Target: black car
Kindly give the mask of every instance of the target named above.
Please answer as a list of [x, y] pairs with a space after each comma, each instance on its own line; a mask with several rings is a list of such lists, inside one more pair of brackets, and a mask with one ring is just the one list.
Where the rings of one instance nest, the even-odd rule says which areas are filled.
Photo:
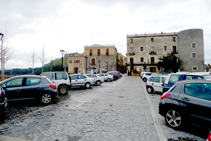
[[21, 76], [16, 76], [5, 80], [0, 82], [0, 86], [5, 90], [5, 94], [8, 100], [9, 101], [22, 100], [37, 99], [41, 101], [42, 103], [47, 104], [51, 102], [57, 97], [58, 93], [56, 87], [48, 78], [44, 76], [30, 75], [19, 75]]
[[5, 109], [7, 105], [7, 98], [5, 96], [5, 92], [2, 88], [1, 86], [0, 88], [0, 112], [3, 112]]
[[109, 72], [108, 74], [111, 75], [113, 75], [114, 80], [118, 79], [118, 78], [117, 74]]
[[164, 117], [167, 124], [171, 127], [176, 129], [181, 127], [187, 123], [191, 123], [191, 124], [203, 127], [208, 129], [211, 130], [211, 81], [201, 80], [185, 80], [183, 81], [179, 81], [174, 85], [166, 92], [163, 94], [160, 100], [159, 107], [159, 113]]

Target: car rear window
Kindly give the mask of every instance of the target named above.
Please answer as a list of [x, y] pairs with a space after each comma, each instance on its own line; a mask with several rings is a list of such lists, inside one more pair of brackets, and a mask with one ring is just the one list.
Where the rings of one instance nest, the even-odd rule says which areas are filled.
[[40, 84], [41, 80], [40, 78], [26, 78], [26, 86], [29, 86], [36, 85]]
[[177, 81], [179, 81], [182, 75], [171, 75], [169, 80], [169, 84], [170, 84], [174, 85]]
[[198, 76], [192, 75], [194, 76], [190, 75], [187, 75], [186, 78], [186, 80], [199, 79], [204, 79], [200, 76]]
[[184, 88], [184, 92], [189, 95], [200, 98], [208, 100], [211, 100], [211, 84], [209, 83], [190, 83], [188, 84], [189, 83], [185, 84]]

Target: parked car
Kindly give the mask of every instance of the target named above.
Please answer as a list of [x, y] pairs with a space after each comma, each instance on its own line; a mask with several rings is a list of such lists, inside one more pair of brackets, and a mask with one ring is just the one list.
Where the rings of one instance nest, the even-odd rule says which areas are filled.
[[45, 76], [52, 81], [55, 85], [60, 95], [61, 94], [67, 94], [69, 88], [70, 90], [71, 86], [71, 78], [69, 77], [68, 76], [67, 72], [44, 72], [40, 75]]
[[196, 72], [192, 73], [186, 72], [178, 72], [180, 73], [175, 73], [169, 74], [166, 80], [165, 81], [163, 89], [163, 92], [165, 92], [169, 89], [178, 81], [186, 80], [199, 79], [211, 80], [211, 76], [210, 73], [204, 72]]
[[7, 98], [5, 96], [5, 91], [1, 86], [0, 88], [0, 112], [3, 112], [7, 106]]
[[163, 116], [164, 117], [167, 124], [171, 127], [177, 129], [181, 127], [187, 123], [189, 123], [206, 128], [210, 130], [211, 130], [211, 113], [210, 115], [211, 109], [211, 81], [201, 80], [185, 80], [183, 81], [179, 81], [174, 85], [166, 92], [161, 96], [159, 106], [159, 114]]
[[146, 85], [146, 89], [149, 94], [153, 93], [154, 92], [158, 92], [163, 93], [163, 88], [165, 80], [167, 77], [167, 75], [155, 75], [157, 76], [152, 76], [147, 80]]
[[148, 73], [144, 73], [142, 77], [142, 79], [145, 83], [152, 75], [157, 75], [157, 73], [153, 73], [149, 72]]
[[48, 104], [54, 100], [55, 100], [56, 97], [58, 97], [58, 93], [56, 87], [47, 77], [34, 75], [22, 75], [18, 76], [15, 76], [0, 82], [0, 86], [5, 90], [5, 94], [9, 102], [10, 101], [23, 100], [36, 99], [40, 100], [42, 103], [47, 104]]
[[114, 80], [117, 80], [119, 78], [116, 73], [110, 72], [108, 72], [109, 75], [113, 75]]
[[104, 84], [104, 79], [94, 74], [87, 74], [86, 76], [90, 77], [95, 79], [95, 85], [100, 86], [103, 82]]
[[68, 76], [72, 77], [71, 78], [71, 81], [72, 87], [82, 87], [89, 88], [93, 85], [95, 85], [95, 78], [93, 78], [86, 76], [82, 74], [73, 74]]
[[102, 78], [106, 81], [110, 82], [110, 81], [114, 80], [113, 75], [109, 75], [108, 73], [101, 73], [96, 75]]
[[122, 74], [118, 71], [110, 71], [107, 73], [114, 73], [119, 75], [119, 77], [122, 77]]
[[144, 73], [148, 73], [150, 72], [141, 72], [140, 74], [140, 78], [142, 78], [144, 74]]

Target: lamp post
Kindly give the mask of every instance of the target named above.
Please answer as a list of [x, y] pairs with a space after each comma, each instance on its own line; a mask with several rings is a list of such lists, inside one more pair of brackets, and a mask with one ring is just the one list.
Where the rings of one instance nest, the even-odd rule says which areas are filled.
[[60, 50], [60, 52], [62, 56], [62, 72], [63, 70], [63, 56], [65, 52], [64, 50]]
[[4, 35], [3, 33], [0, 33], [1, 39], [1, 41]]
[[107, 73], [108, 71], [108, 62], [106, 62], [107, 64]]
[[100, 60], [98, 60], [99, 64], [99, 74], [100, 72]]
[[87, 73], [87, 62], [88, 56], [85, 56], [86, 62], [86, 75]]

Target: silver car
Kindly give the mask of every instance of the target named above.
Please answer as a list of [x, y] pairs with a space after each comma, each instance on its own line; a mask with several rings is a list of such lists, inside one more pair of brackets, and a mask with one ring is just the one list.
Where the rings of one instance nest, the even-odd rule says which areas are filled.
[[108, 73], [101, 73], [96, 75], [99, 76], [99, 77], [104, 79], [104, 80], [109, 82], [113, 80], [114, 80], [113, 75], [109, 75]]
[[89, 88], [93, 85], [95, 85], [95, 79], [93, 78], [91, 78], [82, 74], [74, 74], [72, 75], [68, 75], [71, 77], [71, 81], [72, 87], [81, 87], [82, 86], [86, 88]]
[[95, 79], [95, 85], [100, 86], [103, 82], [104, 84], [104, 79], [94, 74], [87, 74], [86, 76], [90, 77]]

